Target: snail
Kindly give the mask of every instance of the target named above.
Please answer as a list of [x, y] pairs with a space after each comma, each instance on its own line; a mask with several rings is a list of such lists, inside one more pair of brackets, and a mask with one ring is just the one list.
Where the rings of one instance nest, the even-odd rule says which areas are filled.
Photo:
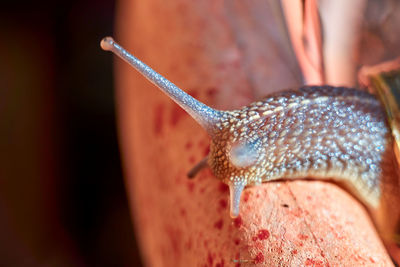
[[393, 243], [396, 236], [400, 212], [399, 202], [400, 196], [397, 173], [398, 169], [395, 153], [395, 143], [391, 128], [392, 122], [388, 120], [381, 102], [372, 94], [351, 88], [326, 86], [305, 86], [298, 89], [275, 93], [238, 110], [224, 111], [212, 109], [189, 95], [128, 52], [110, 37], [106, 37], [101, 42], [101, 47], [105, 50], [111, 51], [128, 63], [169, 96], [203, 127], [210, 137], [210, 151], [208, 156], [198, 164], [187, 175], [192, 178], [203, 168], [209, 166], [216, 177], [229, 186], [230, 194], [230, 215], [234, 218], [240, 214], [240, 197], [245, 187], [279, 179], [296, 179], [309, 178], [321, 180], [332, 180], [345, 188], [366, 206], [373, 219], [380, 234], [385, 243]]

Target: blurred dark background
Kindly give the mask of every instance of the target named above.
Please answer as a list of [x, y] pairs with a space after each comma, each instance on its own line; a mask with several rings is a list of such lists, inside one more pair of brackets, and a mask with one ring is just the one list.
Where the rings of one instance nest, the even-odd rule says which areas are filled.
[[30, 1], [22, 0], [3, 3], [0, 9], [0, 192], [0, 266], [140, 266], [139, 258], [122, 175], [117, 139], [111, 55], [101, 50], [98, 45], [102, 37], [113, 33], [115, 2], [110, 0], [56, 1]]

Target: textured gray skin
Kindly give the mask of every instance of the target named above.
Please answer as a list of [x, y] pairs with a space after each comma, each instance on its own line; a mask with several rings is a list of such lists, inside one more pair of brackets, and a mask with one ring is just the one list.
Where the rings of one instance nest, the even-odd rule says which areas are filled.
[[[303, 87], [298, 90], [282, 92], [271, 95], [262, 100], [251, 104], [239, 110], [229, 111], [214, 110], [190, 96], [125, 50], [110, 37], [105, 37], [100, 44], [104, 50], [110, 50], [130, 64], [190, 114], [209, 134], [211, 138], [210, 153], [207, 160], [216, 177], [229, 185], [231, 217], [239, 216], [241, 194], [245, 186], [281, 179], [311, 178], [318, 179], [332, 179], [345, 187], [365, 204], [374, 220], [383, 239], [388, 242], [393, 242], [400, 213], [398, 177], [396, 165], [394, 161], [393, 140], [380, 102], [373, 95], [350, 88], [325, 86], [315, 87]], [[190, 172], [190, 176], [194, 176], [205, 165], [203, 161]]]
[[[393, 240], [399, 216], [399, 196], [396, 164], [393, 149], [393, 139], [381, 103], [372, 95], [355, 89], [340, 87], [322, 86], [318, 87], [304, 87], [297, 90], [282, 92], [272, 95], [239, 110], [225, 112], [221, 122], [216, 124], [220, 130], [213, 132], [208, 162], [216, 177], [228, 184], [231, 190], [231, 217], [239, 216], [240, 193], [245, 186], [281, 179], [311, 178], [318, 179], [330, 179], [342, 185], [367, 206], [384, 240]], [[241, 155], [235, 155], [237, 146], [246, 148], [239, 151]]]
[[213, 109], [193, 98], [178, 87], [131, 54], [127, 51], [110, 37], [105, 37], [101, 42], [101, 46], [104, 50], [111, 51], [133, 67], [151, 82], [161, 89], [162, 91], [172, 99], [194, 118], [201, 126], [207, 130], [211, 125], [215, 124], [220, 116], [219, 111]]
[[[220, 124], [222, 129], [213, 135], [209, 160], [209, 164], [218, 178], [228, 183], [233, 181], [250, 185], [282, 178], [289, 178], [310, 177], [324, 179], [333, 177], [338, 180], [350, 181], [358, 189], [369, 195], [367, 202], [376, 205], [376, 200], [380, 194], [379, 186], [382, 173], [382, 159], [384, 152], [392, 147], [392, 138], [385, 119], [385, 115], [379, 101], [369, 94], [354, 89], [324, 86], [322, 87], [304, 87], [298, 90], [283, 92], [269, 96], [240, 110], [227, 112]], [[247, 167], [237, 167], [231, 161], [230, 151], [235, 144], [250, 143], [254, 143], [252, 151], [257, 154], [255, 162]], [[371, 199], [371, 194], [376, 195], [375, 200]], [[248, 156], [253, 153], [249, 151]]]

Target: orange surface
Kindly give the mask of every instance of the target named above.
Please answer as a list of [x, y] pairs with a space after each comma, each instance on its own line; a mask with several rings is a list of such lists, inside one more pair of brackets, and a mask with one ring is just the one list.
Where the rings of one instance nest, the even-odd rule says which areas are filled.
[[[189, 116], [152, 85], [124, 63], [118, 61], [116, 68], [117, 93], [120, 133], [127, 187], [132, 205], [134, 218], [144, 259], [148, 266], [393, 266], [364, 208], [346, 192], [332, 184], [314, 181], [276, 182], [246, 189], [242, 197], [241, 216], [233, 221], [229, 216], [227, 187], [213, 177], [209, 169], [203, 170], [193, 181], [186, 178], [187, 171], [207, 154], [209, 141], [206, 135]], [[144, 1], [122, 1], [119, 10], [118, 34], [115, 39], [163, 75], [200, 100], [215, 108], [236, 108], [272, 91], [298, 85], [301, 81], [298, 69], [290, 50], [276, 11], [270, 4], [245, 3], [238, 1], [226, 8], [214, 1], [174, 1], [148, 0]]]

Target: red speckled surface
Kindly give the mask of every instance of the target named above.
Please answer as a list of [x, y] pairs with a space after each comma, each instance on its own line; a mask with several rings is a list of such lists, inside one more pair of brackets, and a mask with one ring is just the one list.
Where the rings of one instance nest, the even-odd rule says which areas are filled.
[[[347, 193], [335, 185], [316, 181], [274, 182], [246, 189], [242, 197], [241, 216], [233, 220], [229, 217], [228, 204], [228, 188], [213, 177], [209, 169], [205, 169], [193, 180], [188, 180], [185, 175], [194, 163], [201, 160], [208, 151], [208, 138], [205, 133], [193, 120], [157, 89], [124, 63], [118, 61], [116, 67], [116, 78], [120, 134], [127, 188], [131, 201], [136, 228], [145, 262], [149, 266], [391, 266], [391, 262], [382, 245], [364, 208]], [[280, 23], [279, 10], [274, 1], [199, 1], [179, 0], [173, 1], [151, 0], [141, 1], [120, 1], [117, 40], [142, 60], [182, 88], [210, 106], [218, 108], [237, 108], [269, 92], [299, 85], [301, 80], [292, 52], [288, 48], [287, 38]]]

